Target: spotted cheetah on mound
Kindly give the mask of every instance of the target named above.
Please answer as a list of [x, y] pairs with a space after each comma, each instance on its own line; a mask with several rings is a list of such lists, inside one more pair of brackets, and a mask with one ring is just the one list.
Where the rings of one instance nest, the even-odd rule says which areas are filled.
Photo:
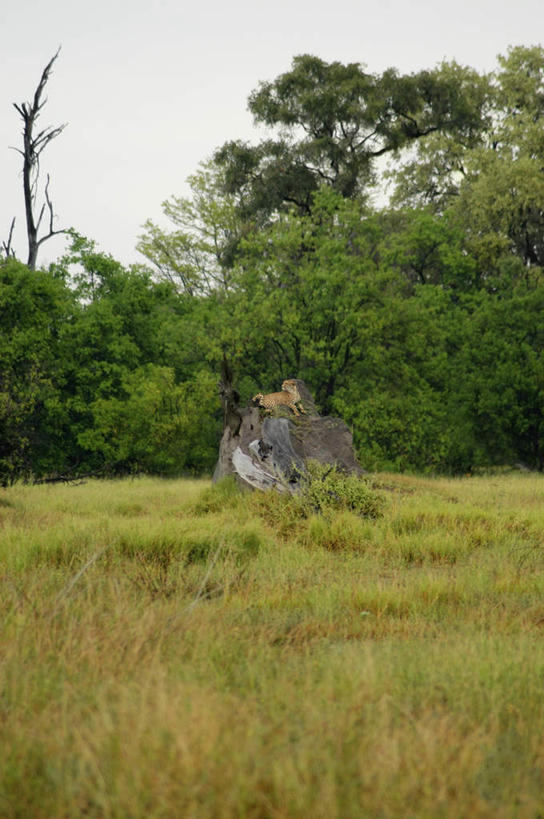
[[266, 410], [264, 411], [271, 412], [275, 406], [285, 405], [292, 409], [296, 417], [300, 415], [296, 405], [299, 404], [299, 408], [301, 412], [306, 413], [301, 403], [301, 398], [295, 380], [291, 379], [283, 380], [282, 387], [282, 391], [264, 395], [260, 392], [251, 399]]

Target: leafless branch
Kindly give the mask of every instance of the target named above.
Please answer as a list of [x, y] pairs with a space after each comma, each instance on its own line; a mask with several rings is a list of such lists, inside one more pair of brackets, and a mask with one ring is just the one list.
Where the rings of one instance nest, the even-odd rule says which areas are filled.
[[[50, 142], [64, 130], [66, 124], [54, 127], [49, 126], [35, 134], [34, 127], [47, 98], [42, 99], [43, 92], [51, 74], [53, 66], [60, 52], [60, 47], [44, 69], [34, 95], [32, 102], [14, 103], [15, 108], [23, 120], [23, 150], [16, 149], [23, 157], [23, 183], [28, 244], [28, 268], [35, 270], [38, 250], [41, 244], [56, 234], [65, 233], [66, 229], [54, 230], [54, 210], [49, 191], [50, 178], [48, 174], [45, 190], [45, 202], [41, 207], [37, 219], [35, 212], [40, 169], [40, 156]], [[38, 232], [47, 206], [49, 213], [49, 232], [38, 238]]]
[[15, 224], [16, 219], [17, 218], [13, 217], [10, 228], [7, 242], [4, 241], [2, 244], [2, 249], [6, 259], [10, 257], [15, 258], [15, 253], [11, 246]]

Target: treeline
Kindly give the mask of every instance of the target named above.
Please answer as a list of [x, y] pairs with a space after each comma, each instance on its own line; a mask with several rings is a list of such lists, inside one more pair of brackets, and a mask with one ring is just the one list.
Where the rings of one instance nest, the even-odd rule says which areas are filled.
[[[291, 71], [259, 87], [248, 102], [254, 117], [278, 135], [256, 145], [228, 142], [191, 179], [192, 196], [164, 202], [172, 230], [147, 222], [139, 247], [148, 264], [127, 269], [74, 234], [70, 253], [44, 271], [31, 271], [11, 258], [0, 265], [0, 475], [4, 483], [16, 477], [99, 471], [119, 474], [139, 470], [163, 474], [209, 471], [213, 466], [222, 425], [217, 386], [222, 355], [233, 365], [242, 402], [258, 391], [277, 389], [284, 377], [304, 378], [324, 413], [340, 414], [352, 427], [361, 462], [368, 468], [466, 473], [477, 467], [519, 462], [531, 468], [544, 469], [544, 49], [516, 47], [500, 58], [497, 71], [487, 77], [452, 63], [411, 76], [366, 74], [359, 65], [328, 64], [312, 56], [295, 58]], [[386, 177], [392, 190], [387, 207], [375, 204]], [[387, 171], [378, 163], [384, 155], [392, 159]]]

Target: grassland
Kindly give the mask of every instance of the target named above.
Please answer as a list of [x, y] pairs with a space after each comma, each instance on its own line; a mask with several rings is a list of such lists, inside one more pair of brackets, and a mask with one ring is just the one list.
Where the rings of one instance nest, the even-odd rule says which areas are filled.
[[346, 511], [300, 519], [278, 496], [239, 494], [229, 484], [211, 490], [205, 481], [143, 479], [69, 486], [15, 486], [0, 493], [0, 815], [7, 817], [428, 817], [536, 817], [544, 814], [544, 477], [519, 475], [451, 480], [384, 475], [375, 478], [386, 500], [382, 518], [366, 519]]

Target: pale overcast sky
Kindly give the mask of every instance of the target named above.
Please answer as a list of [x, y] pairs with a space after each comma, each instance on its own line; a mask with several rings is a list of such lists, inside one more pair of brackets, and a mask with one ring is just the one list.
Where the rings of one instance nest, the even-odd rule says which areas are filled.
[[[51, 175], [51, 188], [60, 227], [71, 226], [98, 243], [100, 248], [126, 263], [143, 260], [134, 249], [143, 223], [149, 217], [162, 224], [161, 202], [170, 196], [187, 194], [186, 178], [227, 139], [257, 139], [246, 105], [249, 92], [262, 80], [270, 80], [290, 68], [292, 56], [308, 52], [328, 61], [362, 62], [372, 74], [393, 65], [403, 72], [413, 72], [452, 59], [481, 71], [495, 69], [497, 53], [505, 54], [509, 45], [539, 45], [544, 41], [544, 0], [299, 0], [98, 0], [82, 3], [76, 0], [0, 0], [0, 29], [2, 33], [0, 87], [0, 240], [6, 239], [12, 217], [17, 215], [15, 247], [24, 260], [26, 251], [20, 156], [8, 146], [20, 146], [21, 121], [12, 104], [30, 100], [46, 64], [61, 44], [62, 49], [47, 87], [48, 102], [41, 116], [41, 127], [68, 122], [68, 126], [43, 154], [42, 171]], [[56, 241], [42, 246], [39, 262], [51, 261], [63, 248]]]

